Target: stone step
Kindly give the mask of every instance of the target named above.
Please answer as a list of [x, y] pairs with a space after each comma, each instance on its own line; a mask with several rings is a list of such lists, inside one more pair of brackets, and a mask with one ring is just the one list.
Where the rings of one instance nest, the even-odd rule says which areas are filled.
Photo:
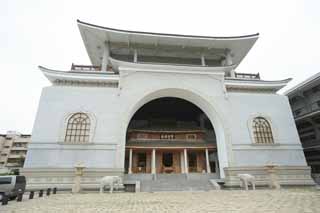
[[149, 192], [164, 191], [204, 191], [213, 190], [214, 188], [209, 180], [214, 179], [218, 180], [216, 174], [209, 174], [189, 173], [188, 175], [184, 174], [156, 174], [155, 176], [151, 174], [134, 174], [126, 175], [125, 178], [127, 180], [133, 180], [140, 181], [140, 187], [141, 191]]
[[155, 192], [158, 191], [205, 191], [212, 190], [214, 189], [209, 181], [190, 181], [185, 179], [183, 180], [163, 180], [145, 181], [141, 181], [141, 191]]

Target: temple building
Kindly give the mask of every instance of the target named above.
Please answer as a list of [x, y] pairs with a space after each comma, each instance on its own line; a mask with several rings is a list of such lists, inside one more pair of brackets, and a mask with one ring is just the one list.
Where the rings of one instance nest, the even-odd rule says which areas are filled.
[[268, 180], [267, 164], [275, 166], [281, 185], [308, 185], [313, 184], [296, 128], [287, 97], [276, 93], [292, 79], [269, 81], [261, 80], [259, 73], [237, 73], [236, 69], [258, 39], [259, 34], [229, 37], [214, 37], [137, 32], [108, 28], [87, 23], [78, 20], [77, 24], [92, 65], [72, 65], [70, 70], [64, 71], [39, 67], [42, 72], [51, 83], [51, 86], [43, 88], [23, 172], [27, 176], [29, 186], [48, 185], [56, 185], [60, 187], [71, 187], [73, 180], [74, 166], [82, 162], [85, 166], [83, 185], [89, 187], [97, 185], [100, 178], [107, 175], [120, 175], [126, 180], [140, 181], [143, 189], [162, 179], [175, 182], [174, 178], [178, 178], [178, 183], [197, 184], [197, 180], [207, 182], [212, 178], [227, 186], [238, 186], [239, 182], [237, 175], [241, 173], [248, 173], [256, 176], [258, 185], [265, 185]]

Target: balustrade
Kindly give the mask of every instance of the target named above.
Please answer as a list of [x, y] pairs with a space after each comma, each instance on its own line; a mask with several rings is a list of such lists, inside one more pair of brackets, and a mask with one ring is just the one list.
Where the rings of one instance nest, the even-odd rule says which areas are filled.
[[294, 110], [293, 113], [293, 114], [295, 118], [300, 117], [309, 113], [310, 113], [320, 110], [320, 101], [315, 101], [317, 102], [314, 102], [310, 104], [305, 105], [305, 106]]

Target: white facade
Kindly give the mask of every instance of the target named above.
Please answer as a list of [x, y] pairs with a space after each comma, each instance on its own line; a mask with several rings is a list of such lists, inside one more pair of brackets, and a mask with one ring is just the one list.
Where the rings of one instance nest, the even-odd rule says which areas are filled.
[[[286, 168], [295, 169], [296, 175], [301, 176], [296, 184], [311, 184], [310, 172], [307, 166], [288, 100], [286, 96], [276, 94], [277, 90], [286, 85], [289, 80], [277, 81], [265, 81], [254, 79], [245, 79], [235, 78], [233, 69], [239, 64], [234, 64], [232, 70], [224, 66], [218, 67], [198, 66], [179, 66], [163, 64], [144, 64], [125, 62], [111, 58], [105, 62], [111, 64], [117, 71], [108, 75], [93, 71], [64, 72], [40, 68], [53, 85], [43, 89], [32, 134], [32, 138], [25, 163], [25, 173], [30, 179], [31, 183], [36, 182], [37, 178], [52, 176], [52, 180], [42, 179], [47, 184], [51, 183], [69, 182], [75, 164], [83, 162], [89, 171], [99, 174], [116, 173], [120, 174], [124, 172], [124, 161], [127, 127], [134, 113], [145, 104], [155, 99], [163, 97], [175, 97], [187, 100], [200, 108], [209, 118], [214, 128], [216, 135], [220, 175], [232, 184], [234, 173], [227, 172], [229, 168], [240, 171], [244, 169], [253, 173], [268, 164], [277, 164], [284, 176]], [[64, 142], [68, 119], [72, 113], [82, 112], [88, 114], [91, 121], [89, 143], [76, 144]], [[253, 134], [252, 122], [255, 117], [263, 117], [268, 121], [271, 127], [274, 140], [274, 144], [256, 144]], [[81, 27], [91, 27], [79, 22], [79, 26], [82, 36], [86, 31]], [[89, 52], [91, 58], [99, 53]], [[109, 31], [101, 28], [98, 32]], [[88, 50], [88, 42], [84, 40]], [[110, 54], [103, 54], [105, 58]], [[58, 178], [65, 176], [63, 180]]]

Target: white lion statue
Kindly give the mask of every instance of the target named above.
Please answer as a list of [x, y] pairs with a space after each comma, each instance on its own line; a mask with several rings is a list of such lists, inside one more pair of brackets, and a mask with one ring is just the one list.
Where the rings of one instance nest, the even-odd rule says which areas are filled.
[[121, 177], [117, 176], [106, 176], [102, 178], [100, 182], [100, 193], [103, 193], [104, 191], [104, 187], [107, 186], [108, 186], [110, 190], [109, 191], [111, 194], [113, 191], [114, 187], [116, 187], [118, 189], [120, 185], [122, 182], [122, 181]]
[[238, 174], [238, 176], [240, 179], [240, 186], [241, 188], [245, 187], [245, 190], [248, 190], [248, 185], [250, 184], [252, 185], [252, 189], [255, 190], [255, 177], [253, 175], [247, 174]]

